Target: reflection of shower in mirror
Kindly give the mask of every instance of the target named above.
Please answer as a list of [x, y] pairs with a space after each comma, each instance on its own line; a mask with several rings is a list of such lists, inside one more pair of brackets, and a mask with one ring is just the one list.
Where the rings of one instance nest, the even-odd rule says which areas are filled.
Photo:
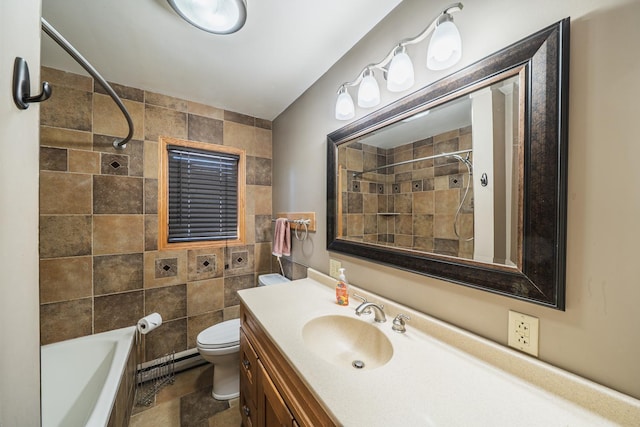
[[[450, 156], [456, 159], [465, 164], [467, 168], [468, 173], [467, 182], [464, 194], [456, 211], [454, 219], [454, 231], [455, 235], [459, 238], [463, 238], [459, 233], [457, 224], [461, 210], [466, 199], [468, 194], [471, 182], [471, 178], [473, 174], [473, 165], [470, 159], [471, 152], [467, 152], [466, 158], [461, 157], [461, 156], [456, 154]], [[473, 235], [465, 238], [465, 241], [471, 241], [474, 239]]]

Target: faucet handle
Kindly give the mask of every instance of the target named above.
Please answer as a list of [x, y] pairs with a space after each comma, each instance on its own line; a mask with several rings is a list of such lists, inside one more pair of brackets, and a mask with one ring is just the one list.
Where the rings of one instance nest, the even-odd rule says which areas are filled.
[[404, 314], [401, 313], [397, 315], [393, 321], [392, 330], [401, 333], [406, 333], [405, 322], [406, 321], [410, 320], [410, 317]]
[[[363, 304], [367, 303], [368, 302], [366, 298], [356, 293], [355, 292], [352, 296], [361, 301], [361, 303], [359, 307]], [[362, 313], [363, 314], [371, 314], [371, 310], [370, 308], [366, 308]], [[359, 308], [356, 308], [356, 312], [358, 309]]]
[[366, 298], [356, 293], [354, 293], [353, 296], [354, 297], [358, 299], [364, 303], [368, 302]]

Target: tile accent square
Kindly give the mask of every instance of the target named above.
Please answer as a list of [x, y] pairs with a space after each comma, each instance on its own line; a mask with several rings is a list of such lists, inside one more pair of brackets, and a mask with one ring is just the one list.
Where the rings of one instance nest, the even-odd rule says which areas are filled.
[[229, 247], [225, 248], [225, 277], [231, 276], [235, 276], [243, 274], [253, 273], [255, 265], [254, 250], [254, 245], [246, 245], [248, 246]]
[[215, 272], [217, 268], [217, 258], [215, 254], [211, 254], [207, 255], [198, 255], [196, 258], [196, 273], [199, 277], [215, 275]]
[[[173, 285], [183, 284], [187, 282], [187, 252], [177, 250], [175, 251], [166, 251], [144, 252], [145, 269], [144, 276], [144, 285], [145, 289]], [[156, 260], [177, 259], [176, 275], [168, 275], [164, 268], [166, 264], [161, 262], [157, 263]], [[168, 266], [172, 269], [171, 265]]]
[[160, 259], [155, 259], [155, 278], [157, 279], [161, 278], [174, 277], [178, 275], [178, 258], [164, 258]]
[[129, 159], [127, 155], [123, 155], [111, 154], [104, 153], [101, 157], [101, 174], [106, 175], [118, 175], [127, 176], [129, 173]]
[[210, 279], [223, 276], [224, 266], [224, 248], [210, 248], [206, 249], [191, 250], [187, 251], [188, 269], [188, 280], [193, 281]]

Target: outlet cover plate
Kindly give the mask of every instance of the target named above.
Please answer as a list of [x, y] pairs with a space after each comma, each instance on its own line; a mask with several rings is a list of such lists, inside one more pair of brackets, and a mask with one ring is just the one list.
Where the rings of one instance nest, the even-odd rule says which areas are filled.
[[339, 270], [341, 267], [341, 262], [333, 259], [330, 259], [330, 276], [337, 279], [339, 276]]
[[537, 318], [510, 310], [509, 313], [508, 336], [508, 345], [519, 350], [534, 356], [538, 357], [539, 325], [539, 319]]

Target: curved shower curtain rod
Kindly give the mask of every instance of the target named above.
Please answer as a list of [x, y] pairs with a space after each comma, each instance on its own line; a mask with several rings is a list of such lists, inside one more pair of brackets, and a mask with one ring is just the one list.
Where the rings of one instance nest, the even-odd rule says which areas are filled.
[[129, 127], [128, 135], [123, 139], [114, 139], [113, 146], [117, 149], [123, 149], [133, 136], [134, 128], [132, 118], [121, 100], [112, 88], [91, 64], [53, 27], [42, 17], [41, 20], [43, 31], [48, 35], [91, 75], [106, 91], [117, 105], [124, 115]]

